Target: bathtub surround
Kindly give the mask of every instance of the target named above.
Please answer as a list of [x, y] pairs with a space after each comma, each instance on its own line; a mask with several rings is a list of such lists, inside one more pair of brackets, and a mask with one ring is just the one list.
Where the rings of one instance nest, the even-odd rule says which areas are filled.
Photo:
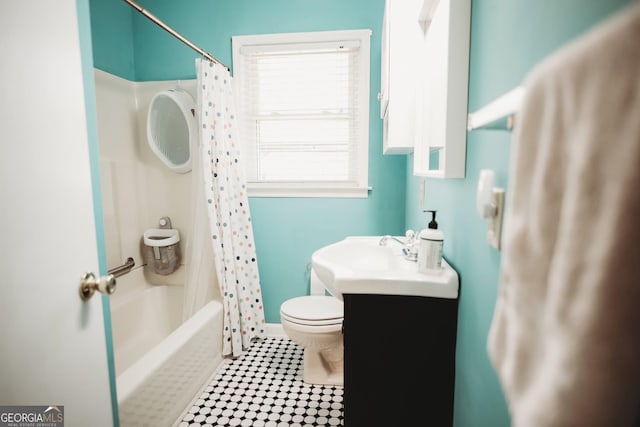
[[[182, 317], [186, 270], [184, 266], [168, 276], [153, 274], [144, 267], [140, 252], [142, 236], [146, 228], [155, 227], [162, 216], [171, 217], [173, 227], [180, 230], [181, 240], [190, 249], [193, 239], [198, 237], [190, 225], [192, 213], [191, 200], [191, 174], [175, 174], [156, 158], [146, 142], [146, 119], [148, 103], [156, 93], [179, 85], [195, 98], [195, 81], [133, 82], [96, 70], [96, 103], [101, 169], [107, 263], [110, 268], [121, 263], [128, 255], [134, 257], [136, 266], [131, 272], [119, 278], [117, 291], [110, 298], [117, 394], [121, 426], [162, 425], [167, 419], [175, 420], [222, 361], [222, 305], [211, 299], [221, 300], [215, 270], [202, 268], [202, 274], [211, 284], [187, 320]], [[183, 250], [185, 265], [190, 266], [191, 252]]]
[[223, 354], [237, 357], [248, 347], [252, 339], [265, 337], [265, 323], [256, 253], [240, 145], [237, 140], [239, 128], [236, 121], [236, 113], [232, 89], [232, 77], [224, 66], [206, 60], [196, 59], [198, 96], [197, 100], [200, 150], [205, 193], [198, 197], [205, 197], [209, 220], [210, 242], [213, 246], [217, 275], [223, 299], [224, 312], [223, 343]]
[[117, 377], [126, 371], [178, 327], [182, 322], [181, 309], [182, 287], [169, 285], [159, 286], [146, 284], [142, 270], [138, 269], [117, 279], [118, 291], [123, 290], [122, 297], [112, 299], [111, 309], [115, 365]]
[[[195, 98], [195, 81], [133, 82], [99, 70], [95, 70], [97, 123], [100, 154], [100, 165], [103, 202], [103, 211], [108, 269], [123, 263], [130, 256], [134, 258], [137, 268], [142, 268], [144, 261], [141, 255], [141, 241], [145, 230], [158, 227], [158, 220], [165, 215], [171, 218], [173, 227], [179, 230], [181, 238], [181, 253], [186, 254], [184, 247], [191, 237], [191, 213], [190, 192], [191, 174], [177, 174], [171, 171], [153, 154], [146, 141], [146, 122], [147, 108], [153, 96], [160, 91], [174, 88], [179, 85]], [[184, 268], [179, 268], [177, 272], [167, 276], [154, 275], [149, 271], [144, 271], [148, 281], [164, 284], [184, 284]], [[114, 297], [123, 291], [119, 288]]]
[[222, 305], [216, 301], [211, 301], [185, 322], [181, 322], [182, 296], [183, 286], [145, 285], [141, 270], [118, 278], [119, 286], [126, 286], [129, 291], [124, 298], [112, 304], [115, 358], [117, 370], [117, 390], [121, 427], [135, 427], [145, 425], [161, 426], [175, 420], [221, 364], [223, 359], [221, 351], [222, 329]]

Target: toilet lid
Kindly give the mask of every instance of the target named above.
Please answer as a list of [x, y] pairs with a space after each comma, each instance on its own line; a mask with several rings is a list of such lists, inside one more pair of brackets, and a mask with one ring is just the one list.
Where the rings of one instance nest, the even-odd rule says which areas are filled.
[[341, 322], [343, 317], [343, 302], [332, 296], [304, 296], [287, 300], [281, 305], [280, 312], [282, 316], [292, 321], [305, 324], [314, 323], [324, 324]]

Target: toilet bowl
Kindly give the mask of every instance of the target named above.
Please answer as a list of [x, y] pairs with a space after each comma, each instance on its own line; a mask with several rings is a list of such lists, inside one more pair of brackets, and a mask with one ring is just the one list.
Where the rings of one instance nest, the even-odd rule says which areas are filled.
[[334, 385], [343, 385], [343, 364], [344, 356], [342, 330], [343, 316], [343, 302], [334, 297], [324, 295], [324, 286], [312, 270], [311, 279], [311, 295], [293, 298], [286, 301], [280, 307], [281, 324], [285, 332], [290, 339], [304, 349], [303, 373], [303, 381], [311, 384]]

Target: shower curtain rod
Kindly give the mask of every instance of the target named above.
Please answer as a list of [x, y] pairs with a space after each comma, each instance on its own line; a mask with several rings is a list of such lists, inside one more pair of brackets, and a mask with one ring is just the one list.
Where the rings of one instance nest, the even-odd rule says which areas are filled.
[[170, 27], [158, 18], [132, 0], [123, 0], [128, 4], [154, 23], [197, 52], [205, 58], [215, 63], [222, 65], [230, 71], [229, 67], [219, 60], [190, 41]]

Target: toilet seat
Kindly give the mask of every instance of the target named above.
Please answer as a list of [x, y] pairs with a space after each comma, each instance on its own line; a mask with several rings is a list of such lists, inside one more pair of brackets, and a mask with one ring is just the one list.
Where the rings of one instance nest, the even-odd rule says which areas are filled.
[[312, 326], [335, 325], [340, 325], [343, 320], [343, 302], [332, 296], [304, 296], [287, 300], [281, 305], [280, 312], [282, 318], [290, 322], [301, 325]]

